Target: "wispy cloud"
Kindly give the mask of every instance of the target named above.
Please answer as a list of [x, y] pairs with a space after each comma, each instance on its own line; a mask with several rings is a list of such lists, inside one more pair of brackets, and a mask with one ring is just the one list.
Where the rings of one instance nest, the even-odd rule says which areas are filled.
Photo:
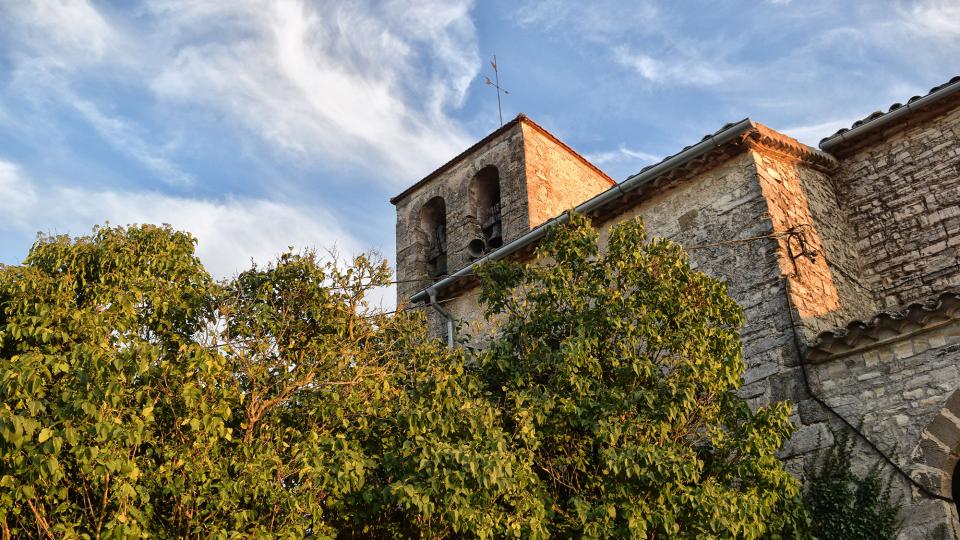
[[618, 63], [635, 71], [644, 78], [655, 83], [690, 85], [711, 85], [720, 84], [735, 74], [733, 69], [725, 66], [721, 63], [711, 61], [696, 53], [680, 55], [663, 59], [659, 59], [643, 53], [634, 51], [626, 46], [618, 46], [613, 49], [614, 57]]
[[278, 150], [301, 159], [363, 168], [373, 175], [399, 186], [410, 182], [466, 147], [470, 138], [448, 115], [449, 108], [459, 106], [480, 65], [473, 27], [467, 15], [469, 2], [390, 3], [376, 8], [362, 3], [334, 2], [319, 8], [295, 0], [272, 2], [229, 2], [197, 9], [179, 2], [156, 3], [151, 8], [182, 35], [200, 35], [208, 27], [218, 27], [217, 37], [174, 47], [170, 61], [161, 67], [150, 87], [161, 99], [223, 111]]
[[857, 117], [843, 117], [845, 118], [835, 119], [809, 124], [787, 127], [779, 130], [805, 144], [816, 147], [820, 140], [834, 133], [841, 128], [849, 128], [853, 122], [857, 120]]
[[621, 163], [625, 162], [632, 163], [651, 163], [659, 161], [660, 157], [646, 152], [634, 150], [621, 146], [614, 150], [598, 152], [586, 154], [587, 159], [596, 165], [601, 166], [616, 163]]
[[931, 0], [918, 3], [911, 6], [901, 8], [903, 14], [902, 23], [914, 34], [930, 39], [956, 41], [960, 41], [960, 4], [953, 0]]
[[[37, 196], [34, 187], [25, 177], [20, 168], [13, 163], [0, 159], [0, 212], [3, 216], [7, 228], [22, 227], [28, 223], [27, 219], [30, 215], [30, 210], [37, 205]], [[0, 224], [0, 231], [4, 226]]]
[[101, 136], [171, 184], [184, 184], [190, 180], [171, 157], [155, 149], [165, 146], [144, 136], [133, 119], [107, 112], [99, 99], [77, 90], [93, 76], [117, 81], [121, 87], [154, 95], [156, 106], [176, 119], [197, 110], [219, 114], [226, 127], [240, 128], [287, 159], [294, 158], [306, 166], [358, 170], [395, 188], [416, 179], [468, 146], [472, 138], [450, 114], [462, 104], [480, 65], [469, 0], [377, 3], [334, 0], [320, 4], [299, 0], [238, 0], [230, 2], [159, 0], [141, 8], [137, 17], [96, 7], [83, 0], [66, 0], [61, 6], [44, 2], [15, 4], [12, 9], [0, 8], [0, 15], [13, 30], [6, 40], [19, 95], [58, 93], [51, 99], [73, 104]]
[[32, 63], [41, 60], [61, 69], [71, 70], [100, 61], [107, 54], [117, 51], [117, 34], [103, 16], [86, 0], [37, 0], [25, 2], [8, 2], [0, 7], [0, 22], [4, 22], [4, 32], [18, 43], [22, 49], [17, 53], [29, 56]]
[[525, 28], [551, 32], [575, 28], [579, 38], [594, 42], [607, 44], [621, 42], [628, 36], [657, 34], [658, 25], [665, 24], [665, 13], [654, 1], [632, 1], [626, 10], [622, 2], [615, 0], [597, 0], [590, 2], [581, 2], [566, 0], [539, 0], [522, 2], [511, 16], [515, 23]]
[[162, 148], [158, 148], [144, 140], [138, 132], [138, 128], [124, 119], [107, 115], [102, 112], [96, 104], [90, 101], [75, 96], [67, 101], [72, 107], [78, 111], [95, 130], [119, 152], [137, 161], [152, 171], [163, 181], [169, 184], [182, 187], [191, 185], [194, 181], [193, 177], [184, 171], [164, 155]]

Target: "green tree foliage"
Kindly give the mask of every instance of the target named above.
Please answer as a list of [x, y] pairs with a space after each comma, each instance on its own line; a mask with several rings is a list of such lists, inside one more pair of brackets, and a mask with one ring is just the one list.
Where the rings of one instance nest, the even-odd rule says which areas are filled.
[[488, 349], [448, 349], [425, 335], [422, 315], [408, 310], [389, 315], [367, 308], [364, 294], [390, 280], [386, 266], [361, 256], [344, 267], [309, 252], [284, 254], [274, 263], [220, 282], [212, 280], [195, 256], [193, 238], [165, 227], [97, 228], [90, 237], [40, 237], [23, 265], [0, 267], [0, 538], [471, 537], [691, 537], [746, 538], [783, 535], [803, 510], [796, 505], [797, 486], [773, 455], [791, 429], [784, 405], [752, 411], [735, 394], [743, 370], [738, 333], [743, 316], [719, 283], [691, 270], [678, 246], [647, 238], [639, 222], [617, 227], [604, 254], [585, 219], [574, 215], [570, 226], [554, 228], [538, 252], [554, 265], [496, 263], [483, 271], [483, 298], [501, 330]]
[[225, 283], [213, 282], [194, 255], [191, 236], [160, 227], [98, 228], [92, 236], [40, 238], [22, 266], [0, 268], [0, 538], [192, 537], [197, 538], [334, 536], [448, 536], [465, 532], [484, 537], [542, 533], [543, 510], [535, 496], [537, 477], [514, 453], [493, 405], [481, 395], [479, 379], [465, 372], [462, 357], [427, 339], [417, 315], [365, 315], [364, 292], [389, 280], [388, 268], [360, 256], [345, 270], [310, 254], [286, 254], [268, 268], [254, 268]]
[[803, 497], [812, 518], [811, 532], [820, 540], [882, 540], [895, 538], [899, 531], [898, 513], [901, 506], [892, 501], [890, 480], [885, 483], [880, 478], [879, 462], [862, 477], [852, 471], [853, 444], [847, 432], [834, 434], [835, 445], [825, 451], [818, 464], [811, 464], [806, 475], [806, 485]]
[[626, 221], [612, 230], [606, 250], [600, 251], [597, 231], [581, 216], [571, 215], [571, 225], [553, 228], [538, 249], [538, 258], [552, 264], [500, 262], [484, 270], [483, 300], [488, 304], [488, 316], [499, 320], [501, 333], [489, 348], [479, 354], [478, 362], [519, 449], [542, 481], [552, 534], [560, 536], [667, 538], [753, 538], [784, 533], [803, 512], [797, 505], [798, 485], [773, 454], [792, 430], [788, 405], [779, 404], [753, 412], [736, 394], [743, 371], [739, 330], [743, 321], [741, 308], [727, 296], [724, 284], [691, 269], [682, 248], [666, 240], [648, 238], [640, 220]]

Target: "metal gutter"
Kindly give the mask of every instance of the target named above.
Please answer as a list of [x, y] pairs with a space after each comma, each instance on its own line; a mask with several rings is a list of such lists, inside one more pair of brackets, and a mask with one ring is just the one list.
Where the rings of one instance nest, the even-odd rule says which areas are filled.
[[819, 147], [822, 151], [827, 151], [864, 134], [883, 127], [922, 108], [960, 92], [960, 81], [955, 81], [944, 86], [939, 89], [911, 102], [909, 100], [906, 104], [872, 120], [867, 121], [855, 128], [839, 133], [820, 142]]
[[[621, 183], [575, 207], [574, 212], [587, 214], [603, 206], [652, 181], [663, 174], [683, 165], [733, 140], [756, 126], [751, 119], [747, 118], [706, 137], [698, 143], [628, 178]], [[487, 262], [505, 258], [542, 238], [550, 227], [568, 221], [568, 214], [564, 213], [547, 221], [513, 241], [415, 294], [410, 299], [412, 303], [428, 301], [454, 282], [473, 273], [477, 267]]]

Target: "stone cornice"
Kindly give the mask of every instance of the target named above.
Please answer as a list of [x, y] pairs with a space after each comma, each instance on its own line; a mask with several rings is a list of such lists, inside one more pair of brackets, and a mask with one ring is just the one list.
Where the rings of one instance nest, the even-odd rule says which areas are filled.
[[743, 135], [748, 145], [757, 150], [766, 150], [782, 156], [788, 156], [800, 162], [824, 172], [829, 172], [837, 168], [838, 162], [833, 156], [802, 143], [793, 138], [772, 129], [762, 124], [755, 123], [753, 129]]

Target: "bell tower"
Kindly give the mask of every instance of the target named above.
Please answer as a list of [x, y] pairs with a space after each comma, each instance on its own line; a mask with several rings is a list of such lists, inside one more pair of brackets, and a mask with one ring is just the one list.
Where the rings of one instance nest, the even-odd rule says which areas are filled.
[[397, 227], [396, 231], [398, 299], [401, 303], [420, 290], [508, 243], [549, 219], [616, 184], [612, 179], [545, 129], [521, 114], [472, 146], [392, 199], [397, 211]]

